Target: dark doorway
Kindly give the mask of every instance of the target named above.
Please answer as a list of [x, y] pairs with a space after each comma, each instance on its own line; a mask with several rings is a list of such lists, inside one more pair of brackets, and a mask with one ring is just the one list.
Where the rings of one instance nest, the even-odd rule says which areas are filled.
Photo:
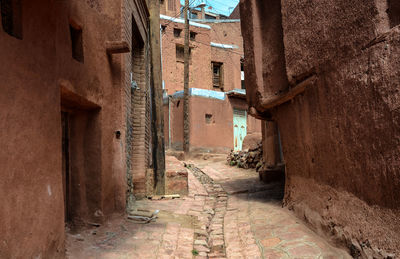
[[66, 222], [70, 221], [70, 211], [69, 207], [70, 197], [70, 152], [69, 146], [70, 144], [70, 140], [69, 117], [69, 112], [61, 112], [62, 132], [62, 167], [63, 183], [64, 205], [65, 220]]
[[263, 153], [265, 165], [259, 172], [260, 180], [268, 184], [273, 183], [275, 188], [272, 196], [278, 200], [282, 200], [284, 197], [285, 179], [286, 181], [285, 170], [285, 164], [283, 154], [282, 146], [281, 137], [279, 129], [277, 122], [273, 121], [265, 121], [262, 128], [263, 140]]
[[392, 28], [400, 24], [400, 2], [397, 0], [388, 0], [388, 7], [387, 12], [389, 16], [390, 27]]

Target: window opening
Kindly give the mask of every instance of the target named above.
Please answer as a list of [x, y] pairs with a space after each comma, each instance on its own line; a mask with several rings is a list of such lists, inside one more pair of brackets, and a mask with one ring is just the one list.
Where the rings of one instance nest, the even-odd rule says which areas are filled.
[[182, 30], [180, 29], [174, 28], [174, 36], [178, 38], [179, 36], [180, 38], [181, 34]]
[[22, 9], [21, 0], [0, 0], [0, 4], [1, 21], [3, 29], [6, 33], [18, 39], [22, 39]]
[[206, 124], [212, 124], [213, 122], [212, 117], [214, 116], [211, 114], [205, 114], [205, 120]]
[[214, 62], [212, 62], [212, 66], [213, 80], [213, 86], [214, 88], [218, 88], [222, 89], [223, 88], [222, 79], [222, 63]]
[[196, 38], [197, 33], [195, 32], [190, 31], [190, 40], [194, 41]]
[[168, 0], [168, 10], [171, 11], [175, 11], [176, 9], [176, 7], [175, 0]]
[[76, 60], [82, 63], [84, 63], [83, 43], [82, 29], [76, 26], [74, 26], [70, 24], [70, 32], [72, 47], [72, 57]]

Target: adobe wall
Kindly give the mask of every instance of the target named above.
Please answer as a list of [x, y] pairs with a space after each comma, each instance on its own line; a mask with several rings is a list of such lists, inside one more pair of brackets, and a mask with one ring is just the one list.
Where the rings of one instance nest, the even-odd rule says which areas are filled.
[[[183, 90], [184, 86], [183, 76], [184, 70], [184, 62], [176, 59], [176, 45], [184, 46], [184, 24], [161, 19], [161, 24], [167, 27], [162, 35], [162, 55], [163, 77], [165, 84], [165, 88], [168, 94], [172, 94], [178, 91]], [[210, 30], [194, 26], [190, 26], [190, 31], [197, 33], [195, 41], [190, 40], [191, 54], [190, 68], [189, 76], [190, 80], [189, 82], [190, 88], [195, 88], [210, 89], [212, 88], [211, 65], [210, 40]], [[174, 37], [174, 28], [181, 29], [182, 31], [180, 37]], [[204, 75], [210, 75], [209, 77], [205, 77]]]
[[[400, 254], [400, 231], [398, 219], [400, 215], [399, 139], [400, 97], [398, 93], [400, 42], [400, 33], [398, 27], [394, 27], [386, 12], [386, 1], [337, 1], [333, 3], [314, 1], [303, 3], [291, 1], [282, 1], [281, 12], [276, 7], [275, 14], [279, 16], [282, 12], [282, 20], [266, 20], [262, 14], [272, 9], [256, 5], [255, 1], [242, 1], [241, 8], [246, 51], [246, 77], [256, 86], [251, 88], [248, 102], [261, 115], [265, 110], [262, 106], [278, 91], [285, 91], [288, 84], [294, 86], [313, 74], [316, 81], [306, 89], [305, 93], [297, 97], [291, 102], [282, 105], [270, 111], [273, 120], [277, 121], [281, 135], [286, 171], [285, 204], [312, 225], [317, 231], [350, 248], [354, 256], [382, 258], [384, 253], [379, 254], [379, 248], [388, 252]], [[265, 41], [262, 46], [257, 41], [266, 33], [258, 27], [261, 20], [269, 30], [275, 41]], [[283, 58], [285, 64], [270, 61], [267, 57]], [[311, 12], [313, 19], [306, 19]], [[257, 14], [251, 18], [250, 13]]]
[[[32, 257], [51, 258], [64, 257], [64, 202], [62, 168], [62, 146], [61, 111], [69, 112], [70, 140], [71, 204], [69, 214], [74, 223], [101, 222], [115, 212], [123, 212], [126, 204], [127, 153], [126, 142], [130, 105], [130, 60], [125, 60], [122, 55], [107, 56], [105, 44], [106, 40], [120, 40], [124, 31], [122, 27], [130, 23], [131, 15], [121, 17], [121, 1], [71, 1], [67, 2], [39, 1], [23, 1], [23, 40], [18, 40], [6, 34], [0, 26], [0, 60], [10, 60], [0, 66], [0, 76], [6, 84], [1, 85], [0, 97], [2, 134], [0, 141], [2, 148], [0, 152], [1, 184], [0, 192], [3, 197], [0, 210], [0, 229], [3, 234], [0, 246], [0, 258], [28, 258]], [[70, 23], [82, 28], [83, 38], [84, 62], [79, 62], [72, 58]], [[118, 130], [122, 133], [120, 138], [115, 137]]]
[[[206, 150], [210, 149], [216, 152], [225, 152], [233, 148], [233, 110], [228, 100], [220, 100], [198, 97], [191, 97], [190, 106], [190, 149], [193, 150]], [[205, 118], [206, 114], [212, 115], [211, 122], [207, 123]], [[247, 104], [243, 103], [244, 107]]]
[[[190, 96], [190, 148], [191, 152], [206, 152], [225, 153], [233, 149], [233, 108], [247, 110], [247, 105], [245, 101], [241, 99], [227, 97], [223, 100], [194, 96]], [[165, 123], [168, 124], [168, 116], [171, 118], [171, 146], [173, 149], [182, 150], [183, 136], [183, 99], [171, 99], [171, 111], [168, 115], [168, 104], [164, 104], [164, 113]], [[261, 125], [260, 121], [248, 115], [247, 122], [247, 133], [249, 134], [257, 132], [261, 132]], [[168, 125], [164, 129], [166, 140], [168, 139]], [[211, 115], [211, 121], [206, 120], [206, 114]]]
[[[126, 171], [129, 189], [127, 195], [128, 211], [133, 205], [134, 199], [144, 197], [146, 194], [147, 169], [152, 166], [151, 129], [151, 123], [150, 112], [151, 108], [150, 85], [150, 48], [148, 38], [148, 30], [149, 17], [142, 0], [124, 0], [122, 8], [122, 39], [126, 41], [130, 45], [131, 53], [122, 54], [122, 100], [122, 115], [124, 115], [124, 129], [126, 129], [126, 142], [125, 152], [127, 156], [126, 161]], [[138, 84], [138, 89], [132, 89], [131, 80], [134, 80]]]
[[[229, 91], [235, 89], [241, 89], [241, 61], [243, 54], [243, 40], [240, 27], [240, 22], [223, 22], [219, 23], [205, 23], [212, 27], [211, 32], [211, 42], [238, 46], [238, 49], [226, 49], [215, 47], [211, 47], [211, 61], [215, 62], [219, 62], [223, 63], [224, 77], [224, 91]], [[212, 73], [210, 73], [210, 77], [212, 77]]]
[[0, 87], [0, 194], [2, 198], [0, 202], [0, 233], [1, 231], [0, 258], [28, 258], [32, 257], [51, 258], [61, 258], [64, 254], [64, 219], [63, 196], [61, 176], [61, 143], [60, 94], [56, 84], [56, 57], [54, 36], [56, 32], [56, 17], [54, 13], [54, 1], [33, 0], [24, 2], [22, 11], [23, 39], [19, 40], [5, 33], [0, 23], [0, 76], [1, 80]]
[[[73, 221], [103, 221], [104, 217], [115, 211], [123, 211], [125, 207], [126, 173], [125, 152], [126, 110], [124, 106], [126, 102], [124, 97], [125, 91], [122, 84], [122, 55], [107, 56], [104, 43], [108, 40], [121, 39], [121, 1], [115, 1], [110, 3], [103, 1], [97, 1], [90, 5], [85, 2], [84, 1], [57, 2], [57, 43], [58, 77], [61, 87], [100, 107], [95, 111], [90, 111], [89, 117], [97, 116], [95, 120], [79, 118], [83, 113], [88, 112], [79, 104], [72, 108], [71, 117], [72, 124], [76, 120], [77, 125], [91, 125], [71, 133], [71, 142], [70, 149], [76, 148], [76, 152], [71, 150], [71, 169], [73, 201], [72, 215]], [[79, 62], [72, 58], [71, 51], [71, 42], [69, 28], [69, 20], [82, 27], [84, 52], [84, 63]], [[115, 134], [116, 130], [121, 132], [121, 138], [117, 139]], [[94, 141], [87, 140], [96, 137]], [[68, 99], [62, 95], [61, 99]], [[95, 136], [94, 132], [98, 132]]]
[[[203, 89], [216, 90], [212, 84], [212, 78], [211, 61], [224, 63], [223, 70], [224, 91], [227, 91], [241, 88], [241, 59], [243, 55], [243, 42], [241, 34], [239, 22], [223, 22], [219, 23], [207, 22], [203, 22], [200, 20], [196, 22], [212, 27], [209, 29], [202, 28], [195, 26], [190, 26], [190, 31], [197, 33], [195, 40], [190, 40], [191, 51], [190, 72], [189, 77], [190, 88], [199, 88]], [[161, 19], [162, 26], [166, 26], [162, 36], [163, 81], [168, 94], [172, 94], [183, 89], [183, 75], [184, 63], [176, 59], [176, 45], [184, 46], [184, 24]], [[210, 46], [211, 42], [238, 46], [238, 49], [226, 49]], [[174, 37], [174, 28], [182, 29], [180, 37]]]

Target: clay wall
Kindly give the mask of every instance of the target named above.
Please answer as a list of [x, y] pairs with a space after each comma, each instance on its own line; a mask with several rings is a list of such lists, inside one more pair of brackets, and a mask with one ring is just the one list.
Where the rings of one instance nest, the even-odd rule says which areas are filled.
[[[190, 96], [190, 148], [191, 152], [209, 152], [224, 153], [233, 149], [233, 109], [247, 110], [247, 105], [244, 99], [230, 98], [226, 97], [225, 100], [214, 99], [195, 96]], [[171, 98], [171, 110], [170, 115], [171, 121], [171, 147], [174, 149], [182, 150], [183, 136], [183, 100], [180, 98]], [[247, 120], [247, 133], [249, 134], [257, 132], [261, 132], [261, 125], [260, 121], [248, 115]], [[168, 104], [164, 104], [164, 115], [168, 117]], [[168, 137], [168, 124], [165, 129], [166, 141]], [[166, 119], [166, 124], [169, 122]]]
[[[229, 151], [233, 146], [233, 109], [228, 100], [221, 100], [199, 97], [191, 97], [190, 110], [190, 149], [193, 151], [203, 151], [212, 150], [215, 152], [220, 152]], [[207, 120], [206, 115], [211, 115], [210, 121], [208, 123]], [[247, 106], [244, 102], [242, 106]]]
[[[122, 114], [125, 116], [124, 121], [124, 129], [126, 129], [126, 145], [125, 149], [126, 157], [126, 173], [129, 188], [127, 200], [127, 205], [129, 210], [133, 204], [133, 194], [137, 198], [143, 197], [145, 193], [146, 172], [151, 160], [149, 146], [151, 144], [150, 131], [151, 124], [149, 116], [150, 109], [149, 104], [149, 53], [147, 23], [148, 25], [148, 18], [145, 11], [139, 7], [143, 7], [144, 2], [140, 1], [124, 0], [122, 8], [122, 22], [121, 26], [122, 32], [122, 39], [128, 43], [132, 52], [122, 55], [122, 66], [123, 70], [122, 78], [123, 82], [122, 101]], [[131, 80], [136, 82], [137, 88], [132, 87]]]
[[[164, 31], [162, 34], [162, 54], [163, 78], [166, 92], [171, 95], [177, 91], [183, 90], [184, 86], [183, 78], [184, 66], [183, 58], [177, 58], [176, 47], [179, 46], [183, 49], [184, 43], [184, 24], [161, 19], [161, 25], [166, 26]], [[190, 41], [191, 54], [189, 78], [190, 78], [189, 85], [190, 88], [198, 88], [209, 89], [212, 87], [211, 68], [210, 35], [210, 30], [208, 29], [194, 26], [190, 26], [190, 31], [196, 33], [196, 39]], [[181, 32], [179, 37], [174, 37], [174, 29], [179, 29]]]
[[[239, 47], [232, 49], [228, 49], [215, 47], [211, 47], [211, 62], [219, 62], [223, 64], [223, 81], [224, 91], [229, 91], [235, 89], [241, 89], [241, 60], [243, 56], [243, 40], [241, 35], [240, 24], [239, 20], [234, 22], [206, 23], [211, 26], [211, 42], [230, 45]], [[212, 77], [212, 72], [210, 76]]]
[[[130, 158], [127, 154], [129, 115], [131, 95], [130, 82], [126, 79], [133, 69], [127, 54], [107, 56], [105, 41], [128, 39], [124, 25], [131, 23], [132, 9], [129, 16], [121, 8], [134, 8], [118, 1], [34, 1], [23, 1], [22, 10], [22, 41], [10, 36], [0, 27], [0, 60], [10, 60], [0, 66], [0, 76], [6, 84], [1, 84], [0, 104], [2, 108], [0, 115], [3, 133], [0, 142], [3, 148], [0, 152], [1, 166], [1, 192], [3, 199], [0, 211], [0, 227], [3, 237], [0, 247], [0, 258], [26, 257], [57, 258], [64, 257], [64, 219], [80, 225], [89, 222], [102, 222], [113, 213], [124, 211], [126, 202], [127, 172]], [[70, 174], [68, 204], [64, 208], [65, 182], [63, 174], [66, 160], [62, 154], [62, 112], [68, 114], [69, 168]], [[71, 28], [81, 32], [82, 48], [73, 54], [72, 49]]]
[[55, 87], [56, 83], [56, 44], [54, 36], [56, 32], [56, 17], [54, 13], [54, 1], [34, 1], [24, 1], [21, 12], [22, 39], [18, 39], [6, 33], [0, 23], [0, 79], [0, 126], [1, 130], [0, 139], [0, 193], [2, 197], [0, 204], [0, 230], [2, 234], [0, 245], [0, 258], [23, 258], [36, 257], [61, 258], [64, 253], [64, 218], [63, 197], [61, 174], [61, 125], [59, 89]]
[[[98, 109], [88, 116], [97, 116], [96, 120], [80, 118], [82, 113], [87, 113], [79, 102], [72, 107], [62, 107], [69, 110], [71, 124], [83, 125], [87, 123], [91, 125], [92, 131], [85, 127], [71, 133], [70, 149], [71, 157], [71, 189], [72, 196], [71, 219], [75, 221], [89, 220], [96, 221], [103, 220], [103, 215], [108, 215], [116, 209], [122, 211], [125, 207], [125, 193], [124, 189], [126, 182], [125, 169], [124, 145], [122, 145], [125, 134], [125, 119], [122, 108], [124, 104], [121, 66], [122, 62], [121, 56], [108, 57], [105, 51], [105, 41], [121, 37], [121, 3], [117, 1], [110, 3], [103, 1], [97, 1], [90, 4], [81, 1], [57, 2], [57, 43], [58, 77], [62, 88], [68, 90], [71, 94], [96, 105]], [[82, 28], [83, 50], [84, 61], [80, 62], [74, 59], [71, 54], [72, 50], [70, 32], [70, 24]], [[91, 137], [93, 129], [99, 132], [94, 142], [83, 141]], [[117, 140], [115, 132], [120, 130], [122, 137]], [[61, 95], [61, 99], [68, 101], [70, 97]], [[74, 158], [79, 153], [80, 158]]]
[[[382, 259], [384, 252], [399, 253], [400, 228], [398, 223], [400, 192], [399, 164], [400, 98], [398, 91], [400, 43], [400, 30], [393, 24], [396, 7], [390, 8], [387, 1], [338, 1], [334, 3], [323, 1], [300, 2], [294, 1], [274, 1], [275, 9], [258, 1], [248, 0], [241, 3], [242, 28], [244, 32], [246, 59], [245, 65], [249, 105], [268, 118], [276, 121], [280, 131], [286, 170], [286, 181], [285, 204], [312, 225], [315, 229], [352, 249], [353, 256], [359, 253], [365, 258], [375, 256]], [[303, 93], [291, 101], [266, 112], [265, 106], [271, 98], [288, 90], [288, 84], [294, 87], [309, 77], [313, 77]], [[269, 29], [271, 40], [261, 41]], [[271, 11], [273, 15], [267, 16]]]
[[[190, 40], [191, 48], [190, 74], [190, 88], [197, 88], [215, 90], [212, 84], [212, 76], [211, 62], [218, 62], [223, 64], [223, 91], [227, 91], [241, 88], [241, 59], [243, 55], [243, 41], [241, 35], [239, 22], [225, 22], [217, 23], [197, 21], [211, 27], [211, 29], [207, 29], [194, 26], [189, 27], [191, 31], [197, 33], [195, 40]], [[172, 22], [168, 20], [161, 20], [162, 24], [165, 28], [162, 34], [163, 79], [165, 84], [165, 88], [168, 94], [172, 94], [183, 89], [183, 72], [184, 64], [182, 58], [177, 58], [176, 49], [176, 45], [184, 47], [184, 24]], [[210, 46], [211, 42], [238, 46], [238, 49], [227, 49]], [[179, 37], [174, 37], [174, 28], [182, 30]]]

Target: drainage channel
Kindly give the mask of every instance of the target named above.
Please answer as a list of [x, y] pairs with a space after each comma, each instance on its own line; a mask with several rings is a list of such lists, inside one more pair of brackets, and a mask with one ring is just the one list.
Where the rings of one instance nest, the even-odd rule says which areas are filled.
[[202, 257], [209, 258], [226, 258], [226, 254], [224, 236], [224, 219], [227, 207], [228, 196], [220, 184], [216, 184], [212, 179], [201, 170], [192, 164], [185, 165], [204, 186], [208, 194], [205, 200], [205, 205], [201, 214], [204, 220], [200, 229], [195, 230], [194, 253], [195, 253]]

